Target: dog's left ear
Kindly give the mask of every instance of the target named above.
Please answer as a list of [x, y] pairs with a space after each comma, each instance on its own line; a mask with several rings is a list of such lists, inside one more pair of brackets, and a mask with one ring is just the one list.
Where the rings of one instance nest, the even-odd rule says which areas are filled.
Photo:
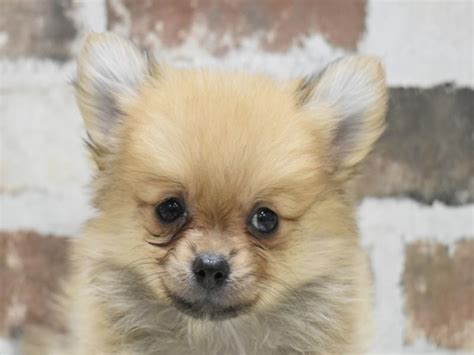
[[77, 76], [75, 82], [76, 95], [79, 105], [91, 143], [91, 148], [103, 151], [110, 151], [114, 150], [116, 129], [121, 119], [121, 107], [136, 96], [141, 86], [148, 76], [152, 74], [155, 67], [154, 61], [133, 43], [115, 34], [106, 32], [107, 33], [92, 33], [87, 36], [78, 57], [77, 66]]
[[[354, 56], [335, 61], [330, 64], [320, 73], [306, 78], [300, 82], [297, 91], [298, 104], [309, 111], [314, 111], [314, 120], [328, 120], [321, 125], [329, 130], [329, 155], [337, 177], [347, 178], [364, 159], [384, 130], [387, 101], [387, 92], [383, 68], [378, 60], [369, 56]], [[329, 115], [318, 115], [322, 107], [328, 109]]]

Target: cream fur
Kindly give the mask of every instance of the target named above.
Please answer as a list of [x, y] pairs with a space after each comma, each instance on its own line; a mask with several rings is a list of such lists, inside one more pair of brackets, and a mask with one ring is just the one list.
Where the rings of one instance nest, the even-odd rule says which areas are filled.
[[[69, 332], [59, 347], [49, 353], [74, 355], [107, 354], [343, 354], [363, 352], [370, 336], [371, 290], [368, 264], [358, 241], [349, 186], [351, 178], [383, 130], [386, 99], [383, 72], [375, 58], [354, 57], [334, 63], [318, 76], [299, 82], [279, 83], [263, 76], [196, 70], [178, 70], [154, 64], [139, 53], [135, 47], [111, 34], [90, 36], [79, 59], [78, 98], [87, 128], [91, 133], [93, 155], [100, 169], [93, 183], [97, 216], [88, 222], [76, 244], [74, 254], [75, 272], [68, 283], [63, 307]], [[222, 302], [255, 301], [245, 314], [223, 321], [199, 320], [183, 314], [171, 305], [165, 287], [193, 297], [188, 290], [189, 264], [194, 251], [214, 250], [227, 255], [236, 254], [232, 261], [232, 292]], [[183, 194], [192, 211], [192, 225], [169, 248], [149, 246], [146, 240], [168, 242], [172, 239], [153, 216], [153, 205], [172, 194]], [[277, 233], [267, 240], [256, 240], [245, 231], [245, 218], [256, 203], [265, 203], [279, 213], [281, 222]], [[120, 117], [105, 117], [96, 96], [102, 87], [117, 100]]]

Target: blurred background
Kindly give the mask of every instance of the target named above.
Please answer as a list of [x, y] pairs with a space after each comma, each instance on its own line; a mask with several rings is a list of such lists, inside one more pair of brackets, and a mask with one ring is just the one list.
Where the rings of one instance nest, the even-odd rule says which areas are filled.
[[472, 353], [474, 345], [474, 151], [473, 2], [469, 0], [166, 0], [0, 0], [0, 281], [0, 355], [9, 353], [25, 324], [41, 324], [58, 329], [44, 306], [57, 286], [57, 280], [68, 273], [67, 257], [70, 241], [93, 211], [88, 203], [90, 192], [87, 186], [92, 171], [83, 144], [84, 131], [69, 82], [74, 72], [74, 56], [85, 32], [110, 30], [132, 39], [153, 52], [159, 60], [178, 66], [218, 67], [267, 72], [278, 78], [289, 78], [311, 73], [335, 58], [354, 53], [368, 53], [380, 56], [385, 64], [391, 96], [387, 130], [370, 159], [357, 186], [359, 201], [358, 213], [363, 244], [371, 258], [375, 284], [375, 303], [376, 331], [372, 353], [432, 353], [445, 354]]

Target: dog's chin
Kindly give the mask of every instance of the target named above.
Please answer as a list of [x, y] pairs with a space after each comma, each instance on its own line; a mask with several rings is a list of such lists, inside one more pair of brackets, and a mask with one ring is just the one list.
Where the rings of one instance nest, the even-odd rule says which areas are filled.
[[211, 301], [206, 299], [198, 301], [189, 301], [184, 298], [174, 294], [168, 294], [169, 297], [174, 307], [185, 314], [195, 319], [216, 321], [229, 319], [237, 317], [243, 314], [249, 313], [254, 303], [254, 302], [239, 303], [231, 305], [219, 305]]

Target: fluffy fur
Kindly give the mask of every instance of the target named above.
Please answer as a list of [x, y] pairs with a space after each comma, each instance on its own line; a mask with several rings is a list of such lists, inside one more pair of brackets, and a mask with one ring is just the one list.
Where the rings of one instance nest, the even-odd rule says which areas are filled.
[[[383, 130], [386, 98], [383, 70], [376, 59], [362, 55], [335, 61], [319, 74], [289, 82], [277, 82], [265, 76], [198, 70], [179, 70], [157, 64], [128, 41], [108, 33], [89, 35], [78, 60], [77, 97], [90, 138], [89, 146], [99, 169], [93, 183], [97, 215], [88, 222], [76, 244], [74, 254], [75, 272], [68, 283], [64, 307], [69, 333], [52, 353], [74, 355], [107, 354], [342, 354], [363, 352], [370, 335], [371, 291], [368, 264], [359, 244], [350, 191], [352, 177]], [[231, 265], [230, 291], [217, 301], [227, 305], [246, 305], [243, 311], [233, 318], [217, 320], [192, 318], [175, 308], [168, 295], [172, 292], [194, 299], [189, 287], [189, 266], [195, 254], [210, 250], [226, 255]], [[171, 231], [159, 223], [153, 213], [155, 205], [167, 197], [181, 195], [190, 210], [190, 220], [185, 228]], [[258, 238], [248, 233], [246, 219], [254, 206], [270, 206], [281, 217], [278, 231], [269, 238]]]

